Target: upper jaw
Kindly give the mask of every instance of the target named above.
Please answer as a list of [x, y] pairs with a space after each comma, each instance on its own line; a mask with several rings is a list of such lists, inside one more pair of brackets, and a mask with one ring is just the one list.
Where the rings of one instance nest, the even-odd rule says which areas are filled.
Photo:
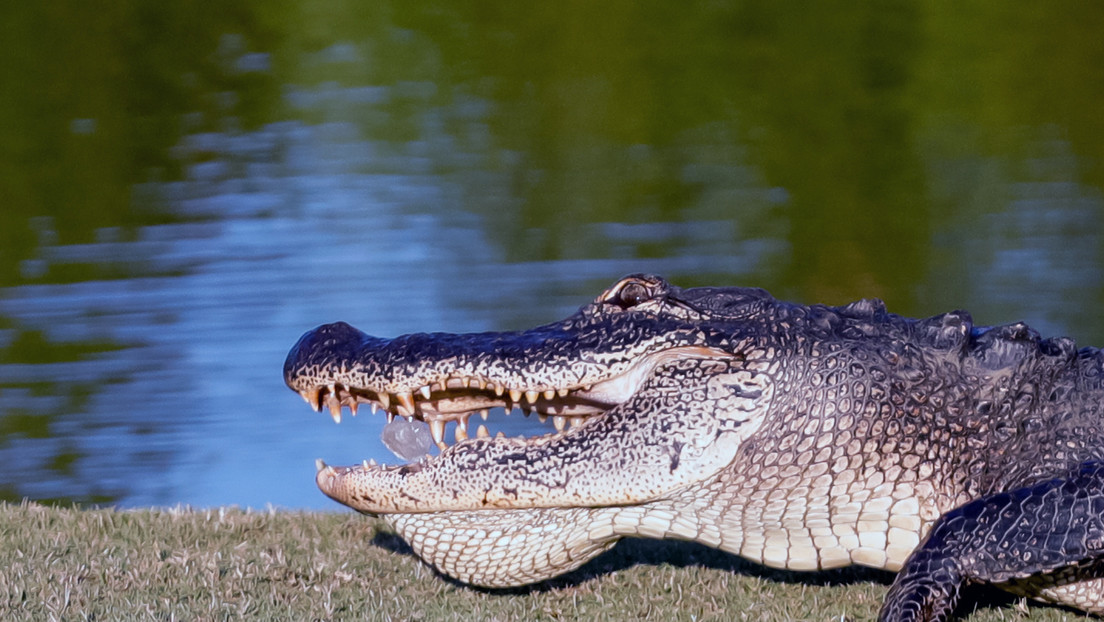
[[[345, 407], [355, 416], [361, 404], [368, 404], [373, 413], [383, 410], [391, 421], [396, 415], [426, 421], [438, 446], [444, 449], [446, 423], [456, 422], [455, 435], [457, 442], [469, 438], [468, 420], [476, 412], [486, 419], [490, 409], [500, 407], [552, 417], [558, 432], [627, 401], [655, 366], [670, 357], [725, 355], [716, 349], [698, 346], [678, 346], [642, 352], [634, 357], [606, 353], [605, 360], [586, 364], [559, 357], [557, 365], [541, 354], [541, 348], [564, 343], [548, 326], [523, 333], [456, 335], [410, 335], [391, 340], [372, 337], [344, 323], [324, 325], [305, 334], [288, 355], [285, 365], [285, 382], [317, 411], [326, 408], [338, 423]], [[487, 435], [484, 426], [472, 435]]]

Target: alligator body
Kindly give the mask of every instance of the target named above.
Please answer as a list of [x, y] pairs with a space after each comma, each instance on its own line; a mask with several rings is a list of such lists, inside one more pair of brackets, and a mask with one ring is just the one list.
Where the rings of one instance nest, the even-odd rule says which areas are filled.
[[[1064, 338], [1043, 339], [1025, 324], [978, 328], [961, 310], [918, 321], [888, 313], [880, 300], [864, 300], [840, 308], [779, 302], [760, 289], [676, 287], [653, 275], [628, 276], [566, 320], [519, 333], [416, 334], [390, 339], [373, 338], [343, 323], [324, 325], [304, 335], [288, 355], [285, 381], [317, 409], [328, 407], [335, 416], [360, 404], [429, 422], [441, 454], [400, 466], [319, 467], [317, 483], [326, 495], [364, 513], [383, 516], [424, 560], [445, 574], [475, 585], [501, 587], [540, 581], [577, 567], [625, 536], [687, 539], [722, 549], [773, 567], [814, 570], [857, 564], [899, 572], [880, 615], [884, 620], [940, 620], [948, 618], [963, 584], [983, 581], [1023, 595], [1099, 614], [1104, 608], [1104, 474], [1104, 355]], [[556, 418], [557, 432], [530, 438], [493, 438], [469, 428], [469, 417], [495, 407], [520, 408]], [[446, 427], [455, 429], [456, 443], [444, 445]]]

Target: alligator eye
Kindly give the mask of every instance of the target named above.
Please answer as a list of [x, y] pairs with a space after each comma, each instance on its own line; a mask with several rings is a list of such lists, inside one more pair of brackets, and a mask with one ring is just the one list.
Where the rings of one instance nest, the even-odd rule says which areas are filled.
[[631, 282], [622, 287], [618, 295], [620, 303], [622, 307], [627, 308], [634, 306], [646, 301], [650, 298], [650, 292], [643, 284], [636, 282]]

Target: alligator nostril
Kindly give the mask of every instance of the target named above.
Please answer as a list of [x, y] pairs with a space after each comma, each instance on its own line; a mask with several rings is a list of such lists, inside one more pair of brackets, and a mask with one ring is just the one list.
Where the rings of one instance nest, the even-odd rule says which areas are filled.
[[285, 382], [295, 390], [294, 381], [299, 372], [322, 363], [344, 360], [351, 360], [367, 338], [365, 334], [347, 323], [341, 321], [319, 326], [303, 334], [289, 352], [285, 361], [284, 370]]
[[314, 339], [314, 343], [324, 346], [331, 346], [336, 343], [343, 342], [355, 339], [359, 340], [361, 332], [347, 323], [339, 321], [333, 323], [320, 326], [307, 334], [313, 333]]

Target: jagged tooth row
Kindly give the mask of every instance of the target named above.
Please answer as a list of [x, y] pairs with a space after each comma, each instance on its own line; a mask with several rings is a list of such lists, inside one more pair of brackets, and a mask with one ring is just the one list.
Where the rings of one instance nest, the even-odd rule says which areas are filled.
[[[534, 411], [540, 398], [551, 401], [557, 397], [566, 397], [572, 390], [564, 388], [559, 389], [533, 390], [507, 389], [501, 385], [489, 383], [482, 379], [448, 378], [438, 383], [423, 385], [415, 391], [405, 391], [393, 393], [377, 392], [375, 400], [368, 399], [373, 415], [380, 409], [389, 413], [389, 421], [397, 414], [407, 417], [413, 417], [418, 411], [415, 394], [419, 395], [427, 401], [431, 399], [434, 389], [442, 391], [477, 385], [482, 391], [490, 387], [497, 396], [509, 395], [509, 399], [514, 405], [530, 413]], [[299, 392], [305, 401], [318, 413], [324, 405], [337, 423], [341, 421], [341, 406], [349, 406], [351, 412], [355, 417], [359, 404], [359, 398], [339, 383], [312, 387]], [[486, 419], [485, 409], [479, 412]], [[390, 409], [395, 402], [395, 413]]]
[[[447, 378], [433, 385], [425, 385], [414, 391], [399, 392], [391, 394], [385, 392], [376, 394], [376, 400], [368, 400], [373, 415], [382, 407], [390, 424], [398, 414], [411, 421], [418, 411], [414, 394], [430, 400], [434, 389], [441, 390], [459, 389], [477, 385], [482, 390], [489, 388], [500, 397], [508, 392], [510, 401], [527, 416], [535, 412], [536, 403], [542, 397], [547, 400], [569, 395], [570, 389], [546, 390], [542, 391], [511, 389], [479, 379]], [[342, 406], [348, 405], [352, 415], [356, 416], [360, 398], [338, 382], [305, 389], [299, 393], [317, 413], [325, 406], [336, 423], [340, 423], [342, 418]], [[445, 441], [447, 419], [428, 420], [432, 439], [442, 451], [448, 446]], [[556, 432], [562, 432], [570, 426], [581, 426], [587, 418], [583, 416], [570, 417], [552, 414], [553, 422]], [[470, 413], [456, 418], [457, 425], [454, 431], [454, 440], [460, 442], [469, 439], [468, 426]], [[476, 432], [476, 438], [490, 438], [490, 432], [481, 424]], [[489, 415], [489, 409], [480, 409], [479, 414], [485, 422]], [[547, 421], [549, 414], [538, 413], [542, 423]], [[494, 438], [505, 438], [500, 431]], [[507, 407], [506, 413], [510, 414], [512, 408]], [[394, 412], [390, 407], [395, 403]]]

